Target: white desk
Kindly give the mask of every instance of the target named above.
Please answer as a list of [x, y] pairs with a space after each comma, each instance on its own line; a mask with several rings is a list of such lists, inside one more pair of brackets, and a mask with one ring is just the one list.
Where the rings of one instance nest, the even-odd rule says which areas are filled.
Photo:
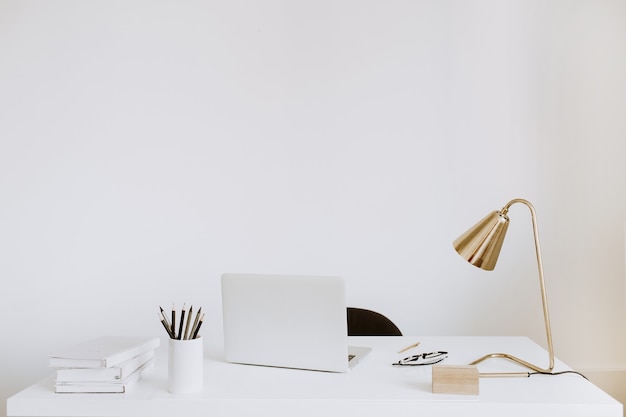
[[[221, 346], [205, 346], [205, 387], [202, 393], [190, 395], [174, 395], [167, 392], [166, 344], [160, 348], [160, 357], [156, 369], [124, 394], [54, 394], [52, 385], [53, 374], [7, 399], [7, 416], [104, 416], [151, 417], [242, 416], [246, 415], [278, 417], [283, 416], [430, 416], [564, 416], [623, 417], [622, 405], [584, 378], [573, 374], [554, 376], [535, 375], [528, 378], [481, 378], [479, 396], [433, 394], [431, 387], [431, 366], [399, 367], [390, 365], [405, 355], [434, 350], [449, 351], [449, 357], [442, 364], [465, 364], [487, 353], [507, 352], [540, 365], [547, 363], [547, 353], [527, 338], [519, 337], [350, 337], [350, 345], [371, 346], [373, 350], [368, 357], [349, 373], [341, 374], [229, 364], [222, 360]], [[491, 359], [478, 366], [484, 372], [521, 370], [516, 364], [502, 359]], [[396, 352], [418, 340], [422, 342], [420, 346], [401, 355]], [[569, 369], [557, 360], [556, 371]]]

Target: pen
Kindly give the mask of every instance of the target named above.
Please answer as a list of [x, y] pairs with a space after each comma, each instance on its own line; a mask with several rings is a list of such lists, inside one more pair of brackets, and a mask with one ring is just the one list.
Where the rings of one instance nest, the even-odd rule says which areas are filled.
[[198, 332], [203, 322], [204, 316], [204, 314], [201, 315], [203, 316], [201, 316], [198, 324], [193, 334], [193, 335], [192, 339], [196, 339]]
[[187, 320], [185, 327], [185, 330], [183, 338], [185, 340], [189, 339], [189, 328], [191, 320], [191, 318], [193, 310], [193, 305], [191, 305], [189, 309]]
[[184, 321], [185, 317], [186, 309], [185, 304], [183, 304], [179, 326], [178, 339], [178, 340], [182, 340], [183, 332]]

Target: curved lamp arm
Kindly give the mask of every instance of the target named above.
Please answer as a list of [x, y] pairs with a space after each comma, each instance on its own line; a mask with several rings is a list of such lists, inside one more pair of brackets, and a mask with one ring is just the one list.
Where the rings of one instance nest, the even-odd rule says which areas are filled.
[[[511, 360], [536, 372], [545, 373], [551, 373], [554, 367], [554, 353], [549, 315], [547, 296], [546, 292], [541, 254], [538, 231], [535, 209], [531, 203], [523, 199], [513, 199], [504, 206], [499, 212], [493, 213], [508, 223], [507, 213], [513, 204], [520, 203], [528, 207], [531, 213], [536, 256], [537, 261], [541, 294], [545, 327], [548, 346], [549, 360], [549, 364], [547, 368], [542, 368], [509, 354], [501, 353], [496, 353], [487, 355], [469, 364], [474, 365], [490, 358], [503, 358]], [[528, 376], [528, 373], [510, 372], [512, 373], [481, 373], [481, 376], [488, 377], [513, 376]], [[506, 223], [500, 237], [495, 240], [499, 240], [496, 251], [498, 253], [506, 228]], [[492, 269], [495, 262], [495, 258], [492, 264], [484, 269]]]

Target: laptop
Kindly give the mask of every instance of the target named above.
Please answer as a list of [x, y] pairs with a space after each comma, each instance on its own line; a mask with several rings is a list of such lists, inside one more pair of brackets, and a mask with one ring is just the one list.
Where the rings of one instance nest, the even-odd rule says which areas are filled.
[[367, 347], [347, 347], [347, 316], [344, 281], [341, 277], [321, 276], [244, 274], [226, 273], [221, 276], [225, 358], [227, 362], [235, 363], [334, 372], [346, 372], [357, 364], [372, 349]]

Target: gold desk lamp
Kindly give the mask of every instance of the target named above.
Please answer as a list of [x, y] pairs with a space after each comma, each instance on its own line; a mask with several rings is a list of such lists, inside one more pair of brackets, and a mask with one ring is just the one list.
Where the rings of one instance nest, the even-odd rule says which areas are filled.
[[[485, 270], [493, 270], [497, 261], [508, 226], [509, 220], [507, 213], [510, 207], [516, 203], [522, 203], [530, 209], [531, 214], [542, 301], [549, 356], [549, 367], [544, 369], [507, 353], [497, 353], [489, 354], [474, 361], [469, 365], [475, 365], [489, 358], [504, 358], [510, 360], [539, 373], [551, 373], [554, 367], [554, 355], [547, 300], [543, 272], [535, 209], [530, 202], [523, 199], [514, 199], [509, 202], [499, 211], [492, 212], [454, 241], [453, 245], [456, 251], [471, 264]], [[507, 372], [505, 373], [480, 373], [484, 377], [530, 376], [528, 372]]]

